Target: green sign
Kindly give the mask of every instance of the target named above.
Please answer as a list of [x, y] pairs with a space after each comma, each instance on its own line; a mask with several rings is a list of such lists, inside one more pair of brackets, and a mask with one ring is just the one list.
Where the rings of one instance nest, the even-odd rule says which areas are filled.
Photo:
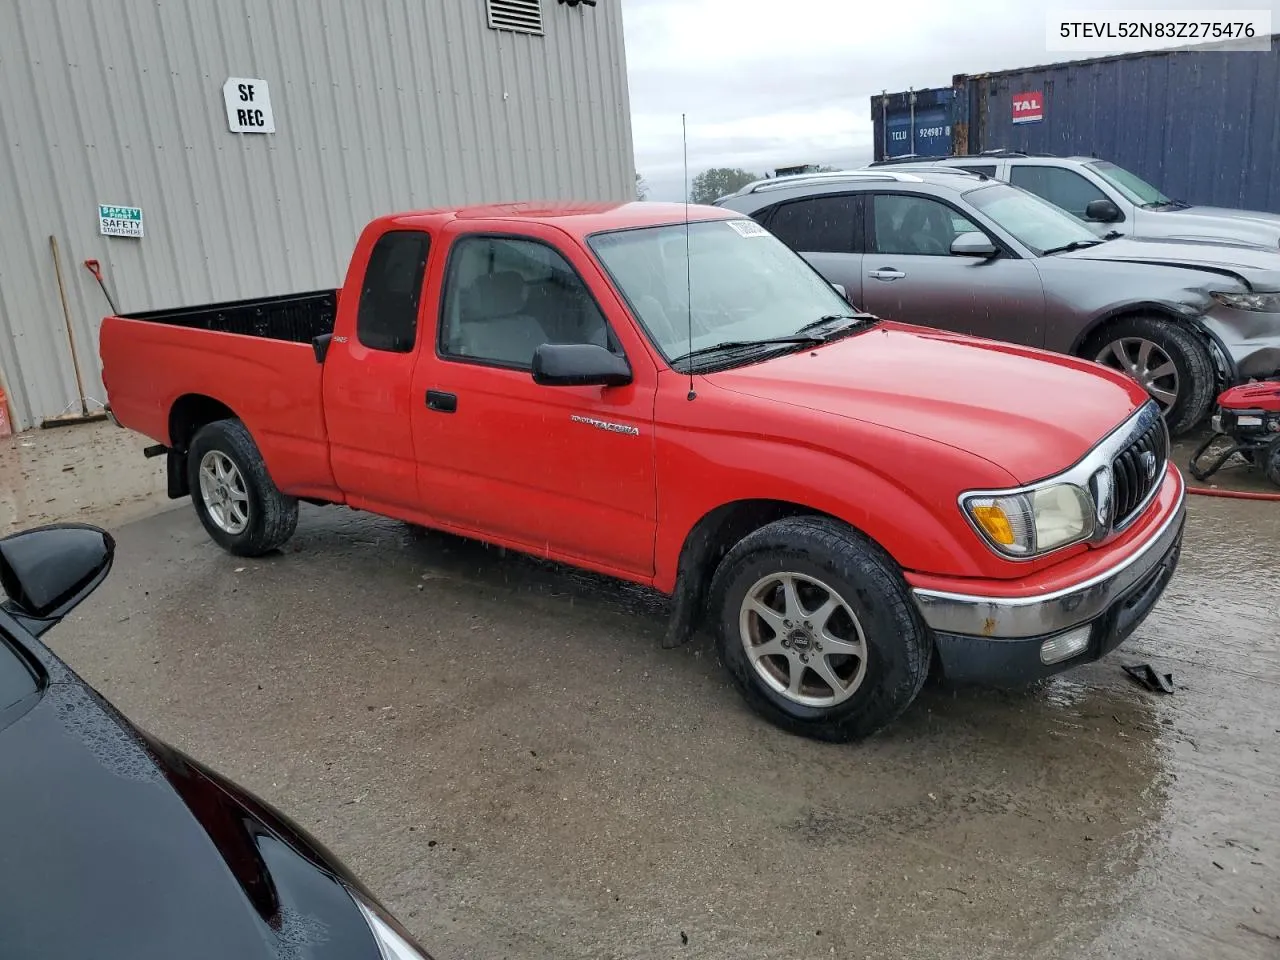
[[103, 204], [99, 204], [100, 235], [139, 238], [143, 237], [143, 216], [141, 208]]

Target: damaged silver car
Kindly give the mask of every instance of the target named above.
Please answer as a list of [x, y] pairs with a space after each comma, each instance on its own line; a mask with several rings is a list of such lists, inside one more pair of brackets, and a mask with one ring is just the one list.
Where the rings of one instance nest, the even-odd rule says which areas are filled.
[[750, 215], [802, 255], [861, 308], [882, 317], [1052, 350], [1117, 367], [1137, 379], [1160, 405], [1172, 434], [1186, 434], [1206, 418], [1219, 391], [1227, 386], [1280, 373], [1280, 251], [1246, 243], [1143, 239], [1097, 234], [1079, 220], [1030, 193], [985, 176], [957, 169], [919, 166], [907, 171], [883, 169], [780, 178], [751, 184], [716, 204]]

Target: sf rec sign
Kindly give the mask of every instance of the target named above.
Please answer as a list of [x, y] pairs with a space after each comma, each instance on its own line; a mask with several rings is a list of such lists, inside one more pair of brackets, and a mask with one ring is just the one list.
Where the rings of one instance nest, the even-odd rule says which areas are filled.
[[235, 133], [275, 133], [275, 126], [267, 82], [261, 79], [232, 77], [224, 83], [223, 94], [229, 130]]

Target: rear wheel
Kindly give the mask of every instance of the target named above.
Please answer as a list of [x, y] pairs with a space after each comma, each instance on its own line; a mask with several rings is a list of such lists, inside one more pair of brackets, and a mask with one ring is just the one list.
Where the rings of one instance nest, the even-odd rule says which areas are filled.
[[771, 722], [791, 732], [827, 741], [848, 741], [868, 737], [897, 718], [916, 697], [929, 671], [931, 644], [896, 565], [875, 546], [847, 526], [826, 518], [802, 517], [779, 520], [747, 536], [726, 555], [714, 577], [711, 594], [719, 614], [719, 651], [730, 673], [748, 703]]
[[1090, 344], [1085, 353], [1096, 361], [1125, 373], [1137, 381], [1160, 406], [1172, 435], [1182, 435], [1195, 428], [1208, 414], [1212, 405], [1216, 383], [1214, 363], [1207, 347], [1193, 332], [1174, 321], [1151, 315], [1127, 317], [1110, 326]]
[[295, 533], [298, 517], [298, 501], [281, 493], [272, 481], [257, 446], [241, 421], [227, 419], [208, 424], [195, 433], [188, 452], [188, 477], [192, 498], [198, 517], [213, 540], [233, 554], [241, 556], [260, 556], [283, 545]]

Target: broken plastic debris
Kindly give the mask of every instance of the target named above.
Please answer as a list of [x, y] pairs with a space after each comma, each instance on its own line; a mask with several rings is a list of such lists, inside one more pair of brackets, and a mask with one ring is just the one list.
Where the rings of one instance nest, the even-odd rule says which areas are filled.
[[1135, 665], [1122, 665], [1125, 672], [1137, 683], [1154, 692], [1168, 694], [1175, 693], [1171, 673], [1160, 673], [1149, 663]]

